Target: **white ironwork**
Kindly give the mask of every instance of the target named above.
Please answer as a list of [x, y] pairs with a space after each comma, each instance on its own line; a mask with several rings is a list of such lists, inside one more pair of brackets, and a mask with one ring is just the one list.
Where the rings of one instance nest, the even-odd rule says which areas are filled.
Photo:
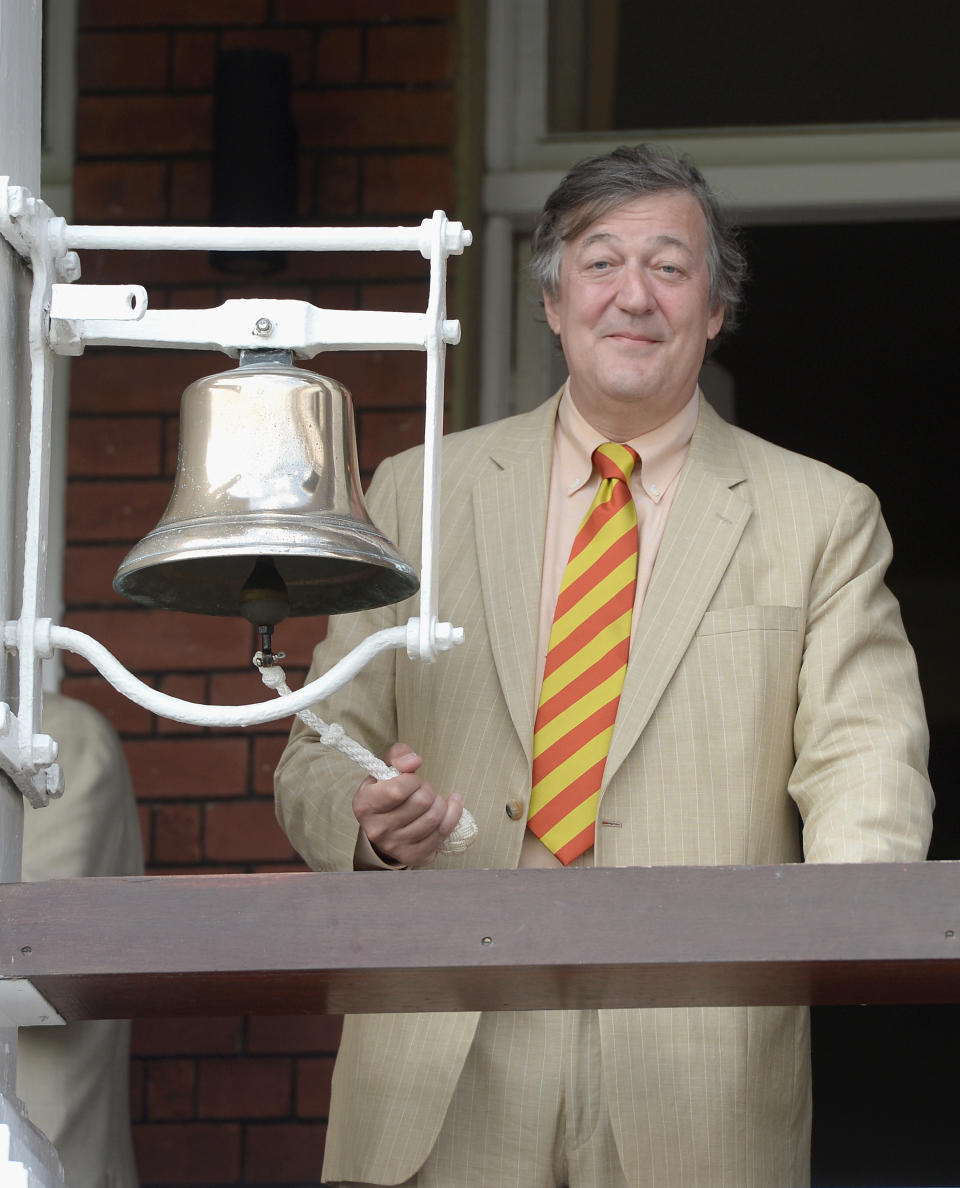
[[64, 1188], [64, 1172], [55, 1149], [42, 1133], [27, 1119], [22, 1102], [0, 1095], [0, 1188]]
[[0, 1027], [51, 1026], [65, 1025], [65, 1021], [56, 1010], [32, 984], [25, 978], [2, 977], [0, 981]]
[[[30, 313], [31, 391], [30, 456], [24, 572], [19, 619], [2, 624], [4, 647], [19, 654], [19, 700], [17, 713], [0, 701], [0, 765], [35, 806], [63, 791], [54, 739], [40, 733], [40, 663], [60, 648], [85, 656], [124, 696], [161, 716], [197, 725], [227, 727], [262, 723], [296, 713], [345, 685], [380, 650], [403, 647], [410, 657], [427, 663], [463, 640], [463, 630], [437, 619], [438, 586], [434, 558], [438, 540], [436, 505], [439, 489], [445, 347], [459, 341], [460, 323], [446, 318], [446, 260], [470, 244], [472, 234], [437, 210], [418, 227], [340, 229], [144, 227], [71, 226], [23, 188], [0, 177], [0, 233], [32, 265], [33, 283]], [[50, 388], [54, 353], [76, 355], [88, 344], [218, 349], [235, 358], [243, 349], [287, 349], [304, 359], [325, 350], [410, 349], [426, 351], [426, 414], [420, 612], [405, 625], [373, 634], [326, 674], [302, 689], [256, 705], [221, 707], [196, 704], [163, 694], [139, 681], [105, 647], [87, 635], [54, 624], [42, 614], [51, 440]], [[78, 248], [129, 250], [147, 248], [177, 250], [417, 251], [431, 263], [426, 313], [326, 310], [295, 300], [232, 300], [212, 310], [149, 311], [147, 292], [139, 285], [81, 286]]]

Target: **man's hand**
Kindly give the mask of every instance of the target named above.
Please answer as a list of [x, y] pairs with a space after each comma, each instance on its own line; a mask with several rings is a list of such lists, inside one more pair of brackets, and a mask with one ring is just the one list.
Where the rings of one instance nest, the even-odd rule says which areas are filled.
[[353, 811], [366, 837], [382, 856], [408, 866], [421, 865], [433, 861], [444, 840], [453, 832], [463, 811], [462, 796], [453, 792], [447, 799], [436, 793], [431, 784], [417, 775], [423, 760], [406, 743], [396, 742], [383, 755], [384, 761], [402, 773], [393, 779], [376, 781], [370, 776], [360, 785], [353, 799]]

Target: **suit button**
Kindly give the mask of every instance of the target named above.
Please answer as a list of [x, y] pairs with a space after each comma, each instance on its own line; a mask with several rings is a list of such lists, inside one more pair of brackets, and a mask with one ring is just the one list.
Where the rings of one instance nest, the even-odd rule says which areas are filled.
[[524, 808], [523, 803], [516, 799], [511, 799], [506, 803], [505, 808], [507, 816], [512, 820], [519, 820], [523, 816]]

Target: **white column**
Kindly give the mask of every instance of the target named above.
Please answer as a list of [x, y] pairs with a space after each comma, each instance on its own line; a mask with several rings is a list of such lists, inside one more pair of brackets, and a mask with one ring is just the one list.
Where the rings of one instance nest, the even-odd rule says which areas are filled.
[[[25, 442], [17, 444], [17, 429], [28, 424], [29, 370], [27, 327], [30, 275], [5, 241], [0, 240], [0, 622], [16, 617], [22, 565], [17, 546], [23, 535], [23, 503], [26, 487]], [[41, 0], [0, 0], [0, 174], [7, 174], [17, 183], [39, 193], [40, 171], [41, 44]], [[23, 801], [20, 794], [5, 775], [0, 772], [0, 883], [20, 879]], [[0, 1093], [13, 1095], [16, 1076], [16, 1029], [0, 1027]], [[0, 669], [0, 697], [16, 704], [16, 669], [5, 656]]]

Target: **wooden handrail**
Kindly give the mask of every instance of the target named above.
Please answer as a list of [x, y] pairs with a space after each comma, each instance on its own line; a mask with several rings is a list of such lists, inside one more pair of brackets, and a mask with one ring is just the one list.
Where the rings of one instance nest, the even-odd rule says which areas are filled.
[[955, 862], [902, 865], [714, 867], [322, 874], [286, 874], [76, 879], [0, 886], [0, 967], [4, 976], [28, 979], [66, 1019], [152, 1016], [700, 1005], [960, 1002], [960, 865]]

